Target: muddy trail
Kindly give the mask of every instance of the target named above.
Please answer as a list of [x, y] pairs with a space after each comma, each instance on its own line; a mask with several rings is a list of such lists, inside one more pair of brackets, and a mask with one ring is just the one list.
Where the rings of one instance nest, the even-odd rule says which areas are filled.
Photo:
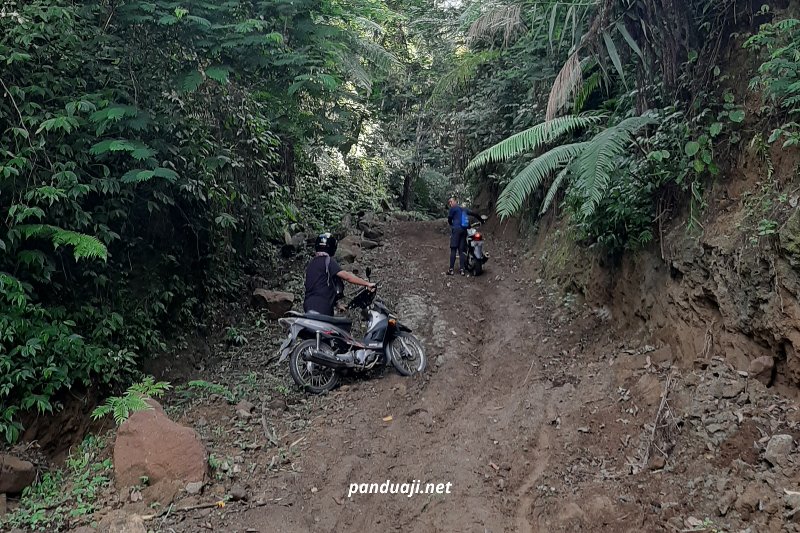
[[[163, 531], [443, 531], [702, 531], [723, 530], [782, 531], [797, 527], [784, 509], [786, 491], [797, 491], [797, 453], [788, 450], [781, 459], [764, 460], [772, 434], [797, 434], [797, 406], [717, 359], [699, 356], [695, 368], [675, 370], [658, 349], [614, 331], [604, 314], [560, 293], [537, 277], [536, 258], [491, 232], [486, 235], [492, 258], [483, 277], [445, 276], [447, 227], [439, 222], [395, 222], [388, 226], [385, 247], [366, 254], [385, 301], [424, 339], [430, 360], [426, 374], [406, 379], [389, 370], [373, 379], [352, 379], [329, 395], [280, 401], [252, 393], [258, 416], [240, 421], [224, 401], [197, 402], [182, 410], [179, 421], [199, 429], [218, 465], [204, 493], [178, 502], [184, 507], [230, 494], [233, 486], [242, 494], [226, 507], [160, 515], [153, 524]], [[349, 485], [387, 482], [451, 483], [450, 494], [348, 494]], [[219, 373], [243, 366], [232, 359]], [[275, 366], [247, 370], [274, 374]], [[263, 333], [275, 338], [275, 328]]]

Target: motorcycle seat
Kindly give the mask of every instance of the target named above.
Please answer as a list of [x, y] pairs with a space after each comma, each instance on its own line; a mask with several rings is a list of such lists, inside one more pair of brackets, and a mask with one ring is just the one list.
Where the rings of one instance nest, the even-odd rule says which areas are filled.
[[303, 313], [291, 311], [289, 314], [295, 316], [328, 323], [334, 325], [348, 327], [352, 325], [352, 320], [345, 317], [337, 317], [315, 313]]

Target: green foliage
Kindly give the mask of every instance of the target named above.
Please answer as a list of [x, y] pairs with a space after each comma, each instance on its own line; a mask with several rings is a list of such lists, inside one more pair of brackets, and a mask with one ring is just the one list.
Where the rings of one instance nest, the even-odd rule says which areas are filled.
[[226, 399], [229, 403], [233, 403], [236, 397], [232, 391], [226, 386], [216, 383], [208, 382], [204, 380], [193, 380], [182, 386], [177, 389], [178, 394], [187, 397], [197, 395], [202, 398], [206, 398], [211, 395], [217, 395]]
[[103, 405], [96, 407], [92, 413], [92, 418], [97, 420], [111, 414], [117, 425], [121, 424], [129, 418], [132, 413], [139, 411], [148, 410], [153, 408], [145, 401], [149, 398], [158, 398], [164, 395], [165, 392], [171, 388], [170, 384], [166, 382], [156, 382], [151, 375], [142, 381], [134, 384], [129, 387], [124, 395], [107, 398]]
[[[774, 129], [769, 139], [770, 144], [783, 137], [783, 147], [800, 146], [800, 126], [796, 123], [800, 112], [800, 20], [793, 18], [787, 18], [761, 25], [758, 32], [752, 36], [744, 43], [744, 47], [760, 54], [763, 60], [758, 69], [758, 73], [750, 82], [750, 88], [763, 90], [765, 106], [761, 113], [779, 113], [786, 122]], [[739, 115], [730, 117], [739, 119]]]
[[0, 517], [0, 527], [15, 528], [24, 528], [34, 531], [50, 532], [60, 530], [71, 524], [76, 519], [90, 515], [96, 511], [95, 503], [100, 493], [109, 483], [113, 466], [110, 459], [99, 460], [106, 444], [103, 439], [93, 436], [88, 436], [75, 451], [71, 453], [62, 469], [44, 473], [33, 485], [24, 490], [17, 509], [4, 517]]
[[[571, 177], [575, 190], [583, 199], [580, 209], [581, 216], [585, 218], [591, 215], [608, 189], [612, 171], [616, 166], [618, 159], [631, 144], [631, 135], [644, 126], [654, 122], [650, 117], [632, 117], [603, 130], [587, 141], [560, 145], [537, 157], [512, 179], [500, 194], [497, 205], [497, 212], [503, 218], [513, 215], [521, 209], [526, 198], [543, 184], [544, 180], [557, 170], [564, 169], [547, 195], [543, 210], [548, 208], [557, 189], [566, 177]], [[537, 149], [543, 145], [551, 143], [580, 127], [596, 123], [597, 117], [577, 117], [569, 116], [548, 121], [507, 139], [479, 154], [470, 164], [469, 168], [488, 161], [505, 159], [526, 150]]]
[[340, 209], [382, 201], [389, 179], [372, 154], [360, 154], [344, 178], [346, 202], [305, 206], [301, 202], [327, 194], [318, 184], [318, 169], [307, 153], [320, 149], [337, 149], [359, 139], [377, 79], [394, 74], [400, 61], [381, 45], [381, 34], [395, 15], [380, 1], [349, 6], [324, 0], [232, 2], [133, 0], [122, 3], [33, 0], [8, 4], [0, 21], [0, 61], [5, 66], [0, 83], [0, 213], [5, 223], [0, 230], [0, 433], [11, 442], [20, 435], [19, 411], [32, 409], [47, 413], [59, 407], [53, 398], [63, 391], [99, 384], [109, 388], [129, 381], [141, 356], [165, 350], [165, 339], [184, 326], [194, 326], [205, 320], [208, 302], [234, 290], [239, 271], [264, 261], [269, 240], [280, 237], [287, 226], [305, 223], [303, 212], [313, 212], [307, 226], [342, 217]]

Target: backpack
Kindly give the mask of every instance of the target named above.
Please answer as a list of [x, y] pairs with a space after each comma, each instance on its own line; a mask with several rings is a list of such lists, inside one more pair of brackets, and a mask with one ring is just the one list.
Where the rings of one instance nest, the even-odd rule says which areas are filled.
[[325, 257], [325, 263], [326, 273], [328, 277], [328, 284], [329, 286], [333, 283], [335, 294], [334, 303], [340, 299], [344, 297], [344, 282], [338, 276], [334, 276], [332, 281], [329, 271], [330, 257], [329, 255]]
[[464, 228], [468, 228], [470, 224], [469, 223], [469, 216], [467, 210], [463, 208], [460, 209], [461, 217], [461, 227]]

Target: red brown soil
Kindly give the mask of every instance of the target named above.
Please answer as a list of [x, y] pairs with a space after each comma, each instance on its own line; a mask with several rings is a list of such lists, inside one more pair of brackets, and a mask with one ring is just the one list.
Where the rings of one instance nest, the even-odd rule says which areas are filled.
[[[764, 435], [796, 426], [781, 414], [796, 408], [791, 402], [771, 397], [761, 384], [741, 377], [721, 360], [709, 359], [674, 374], [667, 405], [674, 413], [672, 433], [649, 444], [668, 375], [675, 370], [662, 350], [642, 345], [642, 337], [620, 341], [603, 315], [560, 293], [537, 277], [537, 262], [514, 244], [486, 235], [492, 258], [481, 278], [445, 277], [447, 234], [442, 222], [396, 222], [387, 228], [386, 246], [366, 256], [388, 302], [401, 308], [418, 324], [430, 358], [428, 372], [414, 379], [402, 378], [391, 369], [380, 378], [351, 380], [327, 397], [280, 397], [263, 389], [263, 420], [257, 391], [253, 396], [257, 414], [250, 422], [233, 419], [233, 407], [222, 402], [189, 406], [179, 420], [199, 427], [214, 455], [238, 466], [238, 473], [220, 473], [203, 495], [177, 502], [178, 507], [220, 499], [236, 485], [246, 489], [248, 500], [228, 503], [224, 509], [172, 513], [151, 523], [165, 531], [288, 532], [389, 531], [574, 532], [676, 531], [707, 518], [724, 528], [742, 528], [749, 519], [758, 531], [780, 530], [783, 514], [737, 512], [732, 504], [720, 512], [721, 496], [739, 497], [754, 479], [763, 479], [777, 496], [782, 488], [792, 489], [791, 472], [772, 472], [759, 457]], [[407, 496], [384, 494], [347, 496], [349, 484], [386, 482], [452, 483], [452, 494]], [[275, 374], [276, 368], [243, 368], [235, 355], [216, 372], [255, 371], [260, 375]], [[275, 427], [276, 444], [265, 438], [264, 427]], [[646, 448], [651, 464], [639, 464]], [[255, 354], [263, 364], [271, 354]]]

